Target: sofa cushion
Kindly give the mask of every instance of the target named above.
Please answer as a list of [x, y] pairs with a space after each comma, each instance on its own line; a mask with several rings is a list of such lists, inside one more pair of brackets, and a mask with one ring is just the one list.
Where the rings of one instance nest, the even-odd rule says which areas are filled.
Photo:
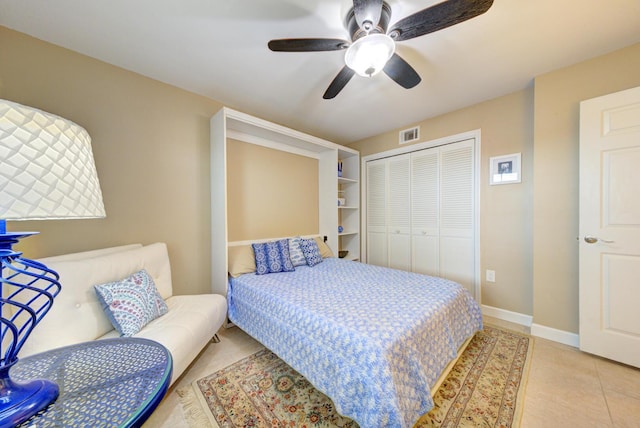
[[92, 286], [122, 279], [142, 269], [146, 269], [156, 285], [158, 292], [165, 300], [172, 295], [171, 272], [167, 249], [165, 243], [155, 243], [147, 246], [95, 256], [84, 259], [77, 257], [60, 261], [44, 259], [39, 260], [60, 275], [61, 290], [48, 313], [35, 328], [18, 355], [22, 357], [50, 349], [96, 339], [113, 330], [113, 326], [104, 312]]
[[[227, 309], [226, 299], [222, 295], [214, 294], [205, 294], [203, 295], [183, 295], [170, 297], [166, 302], [169, 310], [167, 314], [152, 321], [133, 336], [150, 339], [159, 342], [169, 350], [173, 358], [173, 366], [172, 383], [178, 378], [217, 332], [226, 319]], [[99, 339], [118, 337], [116, 330], [112, 330]]]
[[39, 260], [47, 265], [56, 262], [67, 261], [82, 260], [106, 255], [138, 248], [142, 248], [142, 244], [129, 244], [125, 245], [100, 249], [91, 250], [48, 257]]
[[143, 269], [121, 280], [93, 286], [107, 316], [116, 330], [124, 337], [129, 337], [138, 332], [151, 321], [167, 313], [168, 309], [166, 304], [158, 293], [154, 282], [145, 269]]
[[[136, 248], [141, 248], [143, 244], [129, 244], [120, 246], [74, 253], [48, 257], [46, 258], [40, 259], [40, 261], [45, 263], [46, 267], [55, 262], [79, 260], [128, 250]], [[8, 318], [14, 315], [18, 309], [11, 305], [2, 305], [2, 316]], [[3, 283], [2, 294], [3, 296], [7, 296], [13, 289]], [[23, 300], [17, 299], [22, 303], [29, 299]], [[29, 258], [26, 254], [25, 258]]]

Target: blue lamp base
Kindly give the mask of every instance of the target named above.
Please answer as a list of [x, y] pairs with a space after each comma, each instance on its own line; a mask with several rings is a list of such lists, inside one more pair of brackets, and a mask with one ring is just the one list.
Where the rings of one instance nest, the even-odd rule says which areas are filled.
[[58, 385], [46, 379], [38, 379], [23, 383], [13, 381], [10, 377], [10, 370], [18, 361], [17, 355], [33, 329], [49, 310], [55, 297], [61, 289], [58, 274], [37, 262], [20, 258], [21, 254], [12, 249], [13, 244], [17, 243], [20, 239], [35, 234], [31, 232], [6, 232], [6, 220], [0, 218], [0, 306], [2, 310], [0, 316], [0, 396], [0, 428], [13, 427], [27, 420], [57, 399], [59, 392]]
[[58, 385], [45, 379], [32, 380], [26, 383], [15, 382], [8, 376], [10, 366], [0, 368], [0, 395], [1, 399], [0, 406], [0, 428], [13, 427], [26, 421], [38, 412], [42, 410], [58, 398], [59, 390]]

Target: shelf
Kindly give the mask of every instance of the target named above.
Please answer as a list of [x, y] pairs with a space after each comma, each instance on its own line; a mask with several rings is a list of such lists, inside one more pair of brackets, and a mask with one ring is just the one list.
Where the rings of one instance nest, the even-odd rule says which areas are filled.
[[360, 174], [359, 156], [344, 152], [339, 152], [339, 160], [343, 166], [341, 176], [337, 177], [338, 184], [337, 189], [339, 198], [344, 198], [347, 204], [337, 206], [338, 222], [343, 228], [343, 232], [338, 234], [339, 247], [343, 250], [350, 251], [346, 257], [347, 260], [357, 260], [360, 256], [360, 216], [359, 212], [360, 190], [359, 180]]
[[338, 177], [338, 182], [341, 183], [358, 183], [358, 180], [354, 179], [347, 178], [343, 177]]

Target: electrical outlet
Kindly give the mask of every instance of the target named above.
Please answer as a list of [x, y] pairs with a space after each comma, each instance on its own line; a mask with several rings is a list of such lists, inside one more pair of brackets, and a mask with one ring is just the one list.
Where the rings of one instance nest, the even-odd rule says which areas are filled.
[[486, 270], [486, 281], [489, 282], [494, 283], [495, 281], [495, 271], [493, 270]]

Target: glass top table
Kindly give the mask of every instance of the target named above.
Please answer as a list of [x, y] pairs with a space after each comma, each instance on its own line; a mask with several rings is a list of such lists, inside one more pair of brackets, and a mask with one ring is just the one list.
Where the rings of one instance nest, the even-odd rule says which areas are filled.
[[60, 392], [56, 401], [24, 423], [19, 427], [136, 427], [141, 425], [155, 409], [168, 390], [172, 372], [172, 357], [167, 349], [155, 341], [139, 338], [117, 338], [92, 341], [60, 348], [23, 358], [11, 369], [11, 376], [16, 381], [25, 381], [33, 379], [48, 379], [58, 384]]

